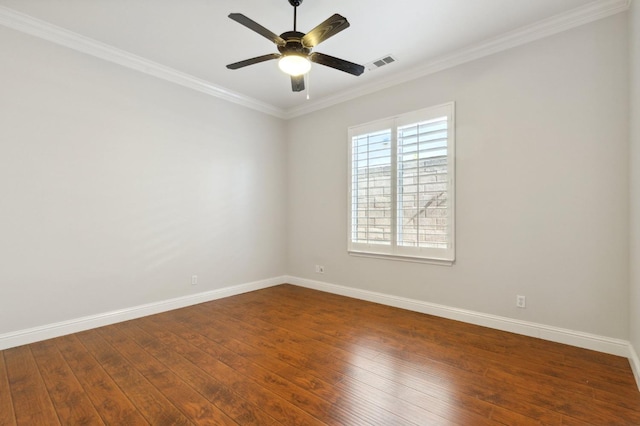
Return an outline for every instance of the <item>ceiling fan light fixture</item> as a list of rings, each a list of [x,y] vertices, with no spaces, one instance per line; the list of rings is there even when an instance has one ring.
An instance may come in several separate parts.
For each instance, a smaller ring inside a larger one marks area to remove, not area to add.
[[[304,0],[287,0],[294,8],[293,30],[278,35],[242,14],[238,13],[230,13],[228,17],[274,43],[279,53],[272,53],[252,58],[227,65],[228,69],[234,70],[271,60],[279,59],[279,67],[282,71],[290,76],[292,91],[299,92],[305,89],[305,77],[311,68],[311,62],[357,76],[361,75],[364,71],[364,66],[335,57],[312,51],[317,45],[330,38],[349,27],[350,25],[346,18],[338,14],[333,15],[315,27],[307,33],[297,32],[297,8]]]
[[[311,63],[307,57],[295,54],[290,54],[282,57],[279,61],[279,68],[284,72],[292,76],[298,76],[303,75],[309,72],[311,68]]]

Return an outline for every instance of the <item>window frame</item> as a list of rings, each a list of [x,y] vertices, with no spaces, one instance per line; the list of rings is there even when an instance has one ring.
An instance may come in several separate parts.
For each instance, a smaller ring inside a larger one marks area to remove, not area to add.
[[[450,102],[443,104],[385,118],[360,125],[348,127],[347,159],[348,163],[347,212],[347,251],[351,255],[415,262],[451,265],[455,262],[455,102]],[[449,224],[447,238],[449,248],[410,247],[398,245],[397,239],[398,193],[398,128],[400,127],[436,119],[443,117],[447,117],[447,218]],[[381,244],[361,243],[352,241],[353,233],[353,138],[359,136],[390,129],[391,137],[391,231],[390,244],[386,245]]]

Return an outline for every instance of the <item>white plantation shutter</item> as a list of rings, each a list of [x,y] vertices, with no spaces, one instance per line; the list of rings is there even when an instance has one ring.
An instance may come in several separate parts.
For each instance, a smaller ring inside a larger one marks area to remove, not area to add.
[[[392,179],[391,148],[391,129],[357,136],[353,138],[352,149],[352,240],[357,243],[391,245],[391,230],[392,206],[391,183]]]
[[[398,128],[398,206],[398,246],[447,248],[449,243],[447,236],[447,198],[448,188],[447,165],[447,117],[442,117],[437,119],[405,126]]]
[[[454,105],[451,103],[402,115],[394,118],[349,129],[350,140],[349,183],[349,233],[348,248],[350,253],[426,259],[447,263],[454,261]]]

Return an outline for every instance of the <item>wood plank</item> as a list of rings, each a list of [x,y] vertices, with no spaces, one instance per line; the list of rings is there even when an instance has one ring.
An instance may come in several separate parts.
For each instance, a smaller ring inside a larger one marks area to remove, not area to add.
[[[629,387],[626,392],[617,393],[613,393],[597,390],[594,391],[594,398],[597,400],[612,406],[618,406],[633,410],[640,411],[640,393],[632,387]]]
[[[170,338],[170,333],[154,328],[150,330],[147,321],[140,321],[136,325],[128,324],[121,328],[123,333],[139,342],[160,361],[172,366],[170,368],[184,379],[188,378],[190,386],[197,390],[210,401],[236,421],[245,423],[260,424],[276,424],[275,420],[261,409],[257,404],[253,404],[240,394],[232,390],[215,375],[210,375],[202,367],[202,361],[195,363],[182,356],[180,349],[175,347],[176,341]]]
[[[452,406],[396,382],[388,380],[383,384],[378,383],[373,387],[369,381],[352,379],[344,375],[340,374],[329,383],[324,380],[329,377],[336,376],[335,366],[330,366],[317,364],[313,355],[319,353],[328,354],[324,347],[314,347],[313,341],[298,338],[288,342],[290,335],[286,330],[271,328],[267,334],[250,322],[237,323],[231,318],[218,320],[207,318],[200,312],[201,326],[195,328],[206,328],[209,336],[217,339],[219,334],[236,336],[243,331],[250,331],[252,335],[251,341],[254,345],[235,340],[226,342],[225,346],[262,366],[266,369],[277,370],[277,374],[284,378],[310,390],[337,405],[352,406],[351,401],[369,402],[373,407],[382,407],[407,421],[419,423],[428,420],[434,424],[445,419],[459,421],[463,419],[469,424],[490,424],[488,417],[492,407],[488,404],[483,407],[484,411],[479,413],[473,411],[481,402],[470,398],[465,401],[465,405]],[[196,321],[195,310],[190,310],[189,314],[192,324]],[[332,362],[343,363],[342,359],[336,358]]]
[[[97,332],[92,331],[78,334],[78,338],[92,355],[123,391],[149,423],[153,425],[163,424],[178,425],[188,425],[192,424],[186,416],[179,410],[163,395],[118,352],[109,344],[101,338]]]
[[[386,379],[390,381],[398,380],[399,377],[404,377],[400,372],[395,369],[402,366],[395,361],[390,359],[389,363],[396,366],[389,371],[387,363],[373,363],[369,364],[369,360],[354,353],[343,354],[345,360],[349,361],[351,365],[344,367],[344,373],[351,376],[356,370],[359,374],[352,376],[357,380],[362,378],[362,372],[370,373],[373,376],[379,376],[383,372],[387,374]],[[442,398],[447,394],[450,387],[456,385],[455,380],[455,372],[449,377],[442,378],[441,369],[445,366],[436,366],[435,369],[438,374],[432,377],[429,384],[422,381],[416,386],[432,394],[437,398]],[[461,404],[468,404],[478,410],[478,401],[471,389],[463,399],[465,401]],[[483,378],[479,376],[464,376],[463,379],[470,382],[476,382]],[[212,323],[211,332],[215,333],[217,330],[224,329],[224,325],[217,323]],[[250,328],[249,322],[253,322],[257,324],[259,320],[254,319],[247,319],[245,327]],[[415,378],[407,374],[408,384],[413,385]],[[534,414],[540,418],[542,410],[533,409]],[[560,416],[548,413],[553,420],[559,421]],[[486,414],[487,407],[491,405],[490,402],[485,402],[484,413]],[[264,313],[266,308],[261,305],[259,312]],[[362,365],[356,361],[362,358]],[[341,364],[333,362],[334,367]],[[234,333],[230,329],[226,333]],[[293,325],[287,325],[287,327],[296,327]],[[282,340],[277,340],[280,345]],[[354,362],[360,365],[353,365]],[[301,329],[301,333],[306,332]]]
[[[582,360],[588,360],[595,363],[628,371],[628,362],[626,358],[583,349],[571,346],[511,333],[506,333],[483,327],[409,311],[406,311],[374,303],[357,301],[351,309],[356,318],[361,318],[363,314],[371,313],[380,318],[386,318],[385,322],[377,321],[378,325],[391,327],[400,335],[414,335],[418,333],[425,333],[433,339],[446,341],[451,338],[464,341],[473,346],[481,347],[508,354],[511,349],[520,350],[527,354],[532,350],[540,350],[547,353],[560,355],[564,358],[576,357]],[[295,300],[302,304],[315,303],[319,301],[344,305],[346,300],[355,300],[320,292],[308,293],[306,289],[294,286],[280,286],[276,289],[286,295],[288,300]],[[402,319],[410,320],[411,327],[396,327]],[[428,321],[423,320],[428,317]]]
[[[531,395],[527,398],[537,405],[550,407],[555,412],[586,422],[595,422],[595,424],[605,424],[609,422],[614,424],[629,425],[640,424],[640,411],[631,410],[623,407],[618,407],[612,412],[609,406],[593,398],[578,394],[564,388],[551,386],[543,382],[537,382],[534,387],[530,380],[495,369],[490,369],[486,376],[499,382],[508,383],[515,388],[526,388],[531,390]]]
[[[262,397],[261,400],[253,400],[255,406],[261,405],[277,398],[278,404],[277,410],[268,410],[269,415],[277,415],[276,419],[280,421],[288,421],[288,419],[297,419],[294,423],[307,424],[320,424],[315,416],[326,417],[330,414],[330,407],[315,398],[311,398],[300,389],[290,390],[297,400],[295,405],[280,393],[276,392],[272,383],[276,379],[268,372],[247,364],[241,365],[237,356],[233,365],[224,364],[217,362],[216,358],[209,356],[198,348],[191,346],[186,342],[171,333],[164,332],[161,328],[153,328],[146,324],[145,329],[152,333],[153,337],[136,334],[136,339],[144,339],[156,356],[170,357],[166,360],[174,365],[184,366],[186,361],[193,365],[199,365],[209,376],[224,380],[223,385],[232,390],[238,395],[242,394],[248,397]],[[287,413],[283,417],[278,411]],[[225,361],[229,362],[230,357],[226,356]],[[164,350],[170,347],[172,351]],[[173,350],[178,356],[173,356]],[[235,374],[230,375],[231,369]]]
[[[498,340],[517,338],[526,343],[540,340],[442,319],[422,315],[423,320],[411,326],[393,320],[390,325],[385,321],[377,321],[369,315],[379,309],[386,312],[395,308],[344,298],[347,302],[341,305],[335,295],[328,295],[329,301],[321,301],[315,293],[304,299],[304,303],[312,303],[315,307],[310,321],[326,332],[345,323],[351,314],[355,319],[349,323],[356,332],[352,333],[346,328],[341,329],[342,337],[357,339],[359,343],[377,351],[382,344],[386,349],[385,353],[395,350],[397,354],[419,355],[482,374],[482,370],[496,364],[517,365],[546,376],[566,380],[565,385],[574,385],[583,392],[593,392],[579,386],[586,383],[593,388],[615,393],[624,393],[633,388],[634,380],[628,373],[629,367],[623,376],[620,369],[605,367],[603,371],[593,365],[590,360],[570,360],[570,362],[579,363],[583,368],[577,368],[565,363],[566,355],[542,351],[535,357],[530,356],[531,348],[526,345],[517,350],[503,351],[489,351],[483,345],[479,347],[472,345],[475,339],[467,332],[457,341],[455,332],[445,333],[440,337],[436,332],[435,345],[423,336],[418,340],[413,336],[407,336],[399,331],[405,329],[418,330],[423,328],[424,318],[429,318],[429,323],[447,321],[455,327],[461,324],[472,331],[483,330],[483,339],[489,340],[488,333],[493,334],[494,346],[499,347]],[[274,298],[264,298],[258,291],[251,295],[253,303],[261,303],[262,317],[270,315],[273,310],[282,310],[283,306],[291,310],[304,311],[302,301],[297,305],[287,297],[284,301],[279,300],[278,306],[273,304]],[[295,294],[301,290],[291,286],[282,286],[278,291],[286,293],[290,290]],[[335,316],[322,317],[334,305]],[[602,353],[599,358],[620,359]],[[369,330],[368,336],[360,337],[362,330]],[[593,359],[593,351],[584,351],[586,355]],[[545,348],[550,343],[558,347],[567,346],[545,342]],[[387,327],[393,327],[393,334],[387,331]],[[352,308],[350,302],[357,303],[358,307]],[[407,345],[415,342],[419,344],[412,347]],[[360,304],[367,308],[363,313]],[[457,350],[462,346],[466,347],[464,351]],[[396,308],[396,312],[405,313]],[[576,353],[574,347],[570,353]],[[589,376],[585,377],[585,372],[589,372]],[[410,313],[414,316],[422,314]]]
[[[142,415],[103,368],[88,352],[76,335],[69,335],[53,339],[53,341],[80,383],[105,423],[112,424],[147,425],[148,423]]]
[[[308,401],[312,401],[325,407],[329,414],[317,413],[317,407],[308,412],[317,416],[334,418],[341,423],[358,420],[374,424],[381,422],[383,424],[395,423],[403,419],[410,421],[428,421],[432,424],[442,424],[442,418],[418,407],[408,404],[389,395],[376,394],[376,389],[356,390],[356,386],[364,384],[353,384],[353,388],[349,388],[345,385],[333,385],[339,388],[319,395],[319,385],[323,381],[317,377],[315,381],[316,386],[311,388],[305,388],[304,383],[295,383],[280,375],[272,373],[274,369],[288,366],[283,362],[278,360],[278,354],[274,354],[271,360],[269,353],[263,348],[254,350],[253,346],[235,340],[229,341],[215,352],[217,356],[229,363],[235,370],[243,372],[248,376],[261,378],[260,384],[285,398],[299,401],[301,397]],[[354,400],[358,401],[358,414],[352,410]],[[254,356],[257,352],[262,355],[259,362],[255,362]],[[204,350],[208,350],[207,343],[200,338],[199,343],[204,346]],[[208,331],[215,327],[206,327]],[[237,330],[228,330],[233,334]],[[317,397],[321,397],[322,401],[318,401]],[[324,388],[329,389],[330,385]]]
[[[79,382],[53,342],[50,340],[30,345],[33,355],[42,375],[45,384],[56,409],[58,417],[63,424],[86,425],[98,425],[104,423]]]
[[[4,353],[0,351],[0,425],[5,425],[12,426],[16,424],[13,402],[11,396],[11,388],[10,390],[5,363]]]
[[[185,329],[184,334],[176,330],[175,324],[171,326],[172,333],[177,333],[184,337],[184,342],[175,341],[171,344],[177,353],[199,366],[210,375],[232,390],[246,399],[248,403],[261,409],[274,418],[286,424],[287,422],[304,424],[305,423],[314,424],[318,422],[291,403],[281,398],[259,385],[250,377],[244,376],[230,366],[237,355],[227,352],[220,351],[219,346],[209,341],[191,329]]]
[[[8,379],[14,403],[14,408],[17,425],[25,425],[46,424],[51,425],[60,424],[55,410],[32,354],[29,346],[21,346],[4,351]],[[46,422],[41,421],[44,417]]]
[[[130,338],[120,330],[127,325],[126,323],[105,327],[99,330],[100,335],[132,363],[139,372],[174,404],[182,409],[183,413],[193,422],[203,424],[230,425],[236,424],[231,417],[222,411],[191,386],[192,380],[188,377],[182,377],[174,371],[174,366],[162,362],[134,339]]]
[[[471,398],[476,398],[482,388],[476,384],[482,383],[485,379],[477,375],[464,371],[451,370],[450,366],[426,364],[433,371],[425,370],[416,370],[412,364],[390,359],[385,363],[379,363],[353,353],[344,355],[356,367],[384,377],[390,380],[396,380],[400,379],[408,386],[431,392],[436,395],[445,393],[449,387],[454,386],[457,390]],[[545,419],[550,423],[560,423],[561,416],[546,409],[541,409],[509,395],[503,399],[497,400],[494,394],[485,392],[483,400],[491,405],[496,403],[504,408],[519,411],[533,418]],[[261,319],[271,314],[270,308],[262,304],[255,307]],[[333,335],[339,335],[343,337],[352,338],[347,330],[335,331],[328,332]],[[348,367],[342,372],[348,375],[353,374],[354,367]],[[500,389],[505,386],[495,380],[492,384]],[[297,328],[296,323],[290,323],[282,326]],[[407,372],[405,366],[415,370]],[[220,305],[216,309],[220,311]],[[393,365],[390,369],[388,364]],[[276,302],[283,302],[281,299]],[[275,316],[280,316],[276,312]],[[381,354],[377,359],[385,354]]]
[[[640,398],[627,359],[521,336],[289,285],[282,285],[10,350],[0,352],[0,424],[174,424],[247,424],[258,425],[389,424],[494,425],[563,424],[567,425],[640,424]]]

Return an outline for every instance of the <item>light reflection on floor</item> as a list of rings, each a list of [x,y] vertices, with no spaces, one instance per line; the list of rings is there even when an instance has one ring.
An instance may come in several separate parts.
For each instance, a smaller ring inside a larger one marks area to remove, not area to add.
[[[366,414],[376,421],[388,417],[390,412],[398,412],[399,406],[407,424],[450,424],[456,416],[456,385],[442,372],[443,364],[421,357],[413,356],[401,358],[397,349],[393,349],[376,334],[361,335],[348,347],[343,360],[347,365],[343,370],[347,377],[340,383],[346,387],[344,394],[351,410],[362,409],[363,400],[376,400],[375,411]],[[423,409],[425,403],[430,407],[429,411]]]

